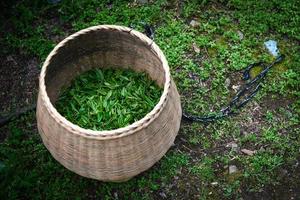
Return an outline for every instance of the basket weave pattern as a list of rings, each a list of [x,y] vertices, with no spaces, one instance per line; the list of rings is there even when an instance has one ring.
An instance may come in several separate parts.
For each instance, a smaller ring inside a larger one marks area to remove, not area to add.
[[[48,56],[42,68],[39,81],[39,91],[37,107],[37,119],[39,132],[45,145],[55,159],[71,171],[83,176],[104,181],[125,181],[149,168],[163,156],[173,143],[179,129],[181,116],[180,98],[175,85],[171,78],[168,64],[162,52],[154,42],[141,33],[126,27],[110,25],[102,25],[88,28],[80,31],[68,37],[58,44]],[[70,122],[57,112],[54,106],[61,88],[70,84],[71,80],[81,73],[96,67],[129,68],[141,72],[145,72],[163,88],[163,92],[159,102],[144,118],[128,126],[114,130],[106,131],[95,131],[82,128]]]

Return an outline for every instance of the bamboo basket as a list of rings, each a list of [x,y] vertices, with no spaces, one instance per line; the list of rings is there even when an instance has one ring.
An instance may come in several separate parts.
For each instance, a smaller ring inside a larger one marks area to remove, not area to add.
[[[126,27],[110,25],[99,25],[82,30],[68,37],[58,44],[48,56],[42,67],[39,82],[39,90],[37,108],[37,121],[39,133],[45,145],[55,159],[68,169],[82,176],[100,180],[118,182],[125,181],[148,169],[163,157],[174,141],[180,126],[181,112],[180,98],[175,85],[171,78],[168,64],[164,55],[157,45],[142,33]],[[61,88],[70,84],[71,80],[85,71],[103,66],[115,68],[130,68],[136,71],[147,73],[163,90],[160,100],[153,110],[140,120],[126,127],[108,131],[95,131],[82,128],[70,122],[57,112],[54,106]]]

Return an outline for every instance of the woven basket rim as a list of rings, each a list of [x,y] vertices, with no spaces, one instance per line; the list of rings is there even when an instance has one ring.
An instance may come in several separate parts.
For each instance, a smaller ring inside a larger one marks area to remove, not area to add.
[[[39,91],[42,102],[45,106],[50,115],[64,128],[70,132],[83,137],[94,139],[104,140],[109,139],[113,139],[126,136],[134,133],[148,126],[153,120],[157,118],[165,106],[166,104],[170,89],[171,83],[171,77],[168,63],[163,53],[153,40],[152,40],[145,35],[140,32],[124,26],[112,25],[98,25],[83,29],[69,36],[56,45],[47,57],[42,67],[39,80]],[[137,38],[147,45],[152,52],[159,58],[162,63],[165,75],[165,80],[163,92],[161,96],[159,101],[154,108],[141,119],[127,126],[116,129],[111,130],[97,131],[83,128],[69,121],[57,111],[55,107],[51,103],[46,91],[45,78],[48,65],[51,63],[52,57],[58,53],[59,49],[71,40],[75,39],[80,35],[99,30],[104,30],[119,31],[127,33],[133,37]]]

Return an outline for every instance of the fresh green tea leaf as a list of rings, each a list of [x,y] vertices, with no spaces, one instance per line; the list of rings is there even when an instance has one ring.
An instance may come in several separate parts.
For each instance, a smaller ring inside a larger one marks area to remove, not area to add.
[[[110,130],[126,126],[144,117],[149,112],[152,110],[159,100],[162,90],[144,73],[138,73],[131,70],[101,69],[94,69],[80,75],[74,79],[69,87],[62,90],[61,94],[56,104],[57,110],[71,122],[80,126],[81,127],[94,130]]]

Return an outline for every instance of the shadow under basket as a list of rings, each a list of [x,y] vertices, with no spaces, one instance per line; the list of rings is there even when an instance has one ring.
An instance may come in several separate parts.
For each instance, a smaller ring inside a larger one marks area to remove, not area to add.
[[[119,182],[127,180],[148,169],[161,159],[173,143],[178,132],[182,114],[179,95],[175,85],[171,78],[168,64],[162,52],[154,42],[141,33],[126,27],[110,25],[99,25],[82,30],[68,37],[58,44],[48,56],[42,68],[39,81],[39,91],[37,107],[37,120],[39,133],[45,145],[55,159],[68,169],[82,176],[99,180]],[[108,131],[95,131],[82,128],[70,122],[57,112],[54,106],[61,88],[68,86],[75,77],[84,72],[93,68],[99,68],[105,66],[115,68],[129,68],[139,72],[146,72],[163,90],[162,94],[158,103],[144,118],[126,127]]]

